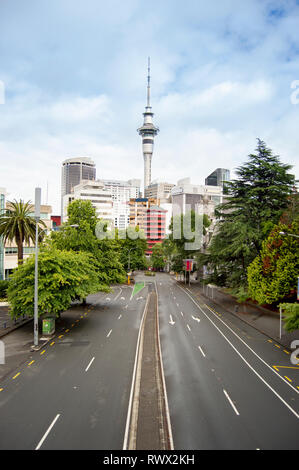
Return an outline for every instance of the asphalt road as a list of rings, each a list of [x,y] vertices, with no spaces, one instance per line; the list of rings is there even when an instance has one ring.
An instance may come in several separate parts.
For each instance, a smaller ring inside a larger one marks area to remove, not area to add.
[[[0,401],[0,449],[122,449],[139,325],[144,308],[147,288],[130,300],[132,289],[128,287],[122,288],[116,287],[113,293],[89,296],[89,305],[82,309],[80,317],[71,324],[62,335],[58,335],[42,350],[33,354],[32,359],[1,382]],[[76,308],[76,319],[78,316],[78,308]]]
[[[175,449],[299,449],[299,392],[298,369],[291,368],[289,353],[263,334],[228,313],[209,308],[206,298],[197,298],[165,274],[157,274],[156,281],[159,298],[160,331],[164,368]]]

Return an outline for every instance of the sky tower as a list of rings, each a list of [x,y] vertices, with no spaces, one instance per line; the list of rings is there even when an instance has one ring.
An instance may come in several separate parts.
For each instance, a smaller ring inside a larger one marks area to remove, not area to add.
[[[151,163],[153,151],[154,143],[154,138],[157,134],[160,129],[153,124],[153,118],[154,114],[151,107],[150,102],[150,58],[148,58],[148,66],[147,89],[147,105],[143,114],[144,118],[143,126],[138,129],[138,133],[142,136],[142,142],[144,162],[144,189],[151,184]]]

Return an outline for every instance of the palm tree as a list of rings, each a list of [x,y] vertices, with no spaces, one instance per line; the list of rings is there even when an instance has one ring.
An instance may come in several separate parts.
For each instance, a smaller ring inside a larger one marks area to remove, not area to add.
[[[23,262],[23,246],[24,242],[30,246],[30,241],[36,242],[35,241],[36,222],[33,216],[28,215],[33,211],[34,206],[29,201],[25,203],[21,199],[19,202],[15,199],[14,201],[8,202],[8,206],[3,215],[0,215],[0,236],[2,236],[4,244],[8,241],[13,242],[15,239],[18,250],[18,265]],[[39,225],[43,227],[47,227],[44,222],[40,220]]]

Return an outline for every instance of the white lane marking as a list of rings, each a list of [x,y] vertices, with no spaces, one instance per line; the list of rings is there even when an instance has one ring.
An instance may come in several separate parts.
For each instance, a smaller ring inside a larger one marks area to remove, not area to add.
[[[122,318],[122,317],[121,313],[118,318],[118,320]]]
[[[109,337],[112,332],[112,328],[107,335],[107,338],[109,338]]]
[[[248,362],[241,354],[225,335],[220,329],[213,321],[195,301],[187,292],[185,292],[190,298],[195,305],[199,308],[206,317],[214,326],[240,357],[245,363],[263,383],[271,390],[274,394],[297,418],[299,418],[299,414],[276,392],[260,375]],[[221,321],[222,321],[219,317],[214,314],[216,318],[217,318]],[[277,376],[281,377],[278,373]],[[179,286],[183,291],[185,290],[183,289]],[[242,338],[239,338],[237,334],[236,336],[240,339]],[[260,358],[263,363],[264,361]],[[257,357],[260,357],[257,355],[256,353]],[[252,348],[247,347],[250,349]]]
[[[87,372],[93,362],[95,358],[96,357],[93,357],[88,365],[85,370],[85,372]]]
[[[137,371],[140,343],[141,337],[142,327],[144,323],[145,316],[149,299],[149,295],[148,295],[140,324],[139,329],[136,348],[134,365],[132,379],[129,401],[127,416],[125,432],[123,444],[123,450],[127,450],[129,434],[131,417],[132,408],[133,404],[133,400],[135,384]]]
[[[172,315],[170,315],[170,322],[169,322],[172,326],[176,323],[173,321]]]
[[[283,376],[282,376],[277,372],[259,356],[243,339],[236,333],[217,315],[205,304],[205,305],[212,314],[220,321],[237,337],[253,354],[265,365],[282,380],[289,386],[297,393],[299,393],[299,391],[294,388],[290,383],[285,380]],[[193,302],[195,303],[194,299]]]
[[[174,297],[174,300],[176,300],[176,297]]]
[[[126,309],[128,308],[128,304],[123,308]]]
[[[162,355],[160,337],[160,332],[159,309],[159,301],[157,285],[156,281],[155,280],[156,299],[157,317],[158,345],[158,349],[161,367],[162,379],[163,390],[165,406],[166,410],[166,417],[168,430],[168,434],[170,443],[170,450],[174,450],[174,447],[172,431],[170,416],[168,400],[166,386]]]
[[[191,318],[199,323],[201,321],[200,318],[192,316],[193,317]]]
[[[182,312],[181,311],[181,316],[184,317],[184,313]]]
[[[179,305],[180,304],[176,303],[177,307],[179,307]]]
[[[122,293],[122,289],[120,287],[120,292],[118,293],[114,299],[115,302],[121,294]]]
[[[237,409],[231,399],[226,391],[226,390],[223,389],[223,391],[227,399],[231,405],[234,410],[237,416],[238,415],[239,417],[239,413]]]
[[[204,352],[201,347],[202,346],[198,346],[198,348],[202,354],[204,358],[205,357],[206,357],[205,353]]]
[[[190,332],[191,330],[191,329],[189,325],[187,323],[187,327]]]
[[[110,298],[106,298],[106,301],[110,301],[111,299]]]
[[[120,299],[121,300],[125,300],[125,297],[122,296]]]
[[[52,422],[48,429],[40,441],[35,450],[39,450],[45,440],[53,427],[60,416],[60,414],[57,414],[57,415],[53,421]]]

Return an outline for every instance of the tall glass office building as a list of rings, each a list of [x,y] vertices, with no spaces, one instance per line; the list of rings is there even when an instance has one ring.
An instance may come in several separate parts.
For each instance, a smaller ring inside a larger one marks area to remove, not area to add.
[[[218,168],[205,179],[205,185],[210,186],[225,186],[225,183],[230,181],[230,172],[228,169]]]

